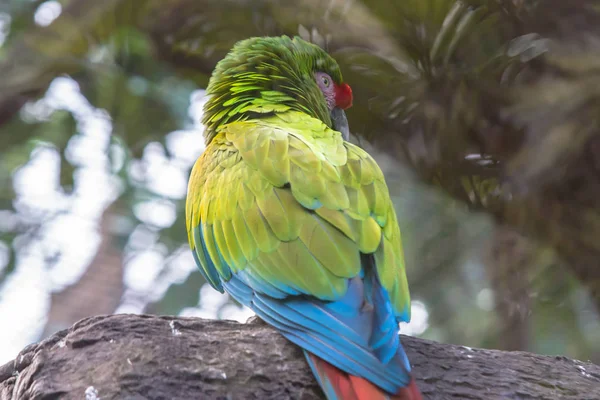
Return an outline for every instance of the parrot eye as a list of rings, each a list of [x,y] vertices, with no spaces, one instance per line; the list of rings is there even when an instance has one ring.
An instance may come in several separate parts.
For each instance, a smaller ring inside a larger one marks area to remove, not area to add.
[[[324,72],[319,71],[314,73],[315,81],[322,93],[329,109],[332,110],[336,105],[336,93],[335,91],[336,85],[330,75]]]
[[[333,82],[331,78],[327,73],[321,72],[316,72],[315,74],[315,78],[318,84],[322,91],[329,91],[333,85]]]

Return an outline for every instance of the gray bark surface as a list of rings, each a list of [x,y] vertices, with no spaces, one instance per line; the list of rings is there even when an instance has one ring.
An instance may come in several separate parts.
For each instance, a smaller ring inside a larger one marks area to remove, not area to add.
[[[26,347],[15,360],[0,367],[0,400],[17,399],[84,399],[88,400],[133,399],[323,399],[322,395],[300,350],[267,325],[257,320],[244,324],[234,322],[144,315],[113,315],[87,318],[39,343]],[[529,353],[476,349],[403,336],[402,341],[412,363],[417,383],[426,399],[600,399],[600,366],[560,357],[542,356]]]

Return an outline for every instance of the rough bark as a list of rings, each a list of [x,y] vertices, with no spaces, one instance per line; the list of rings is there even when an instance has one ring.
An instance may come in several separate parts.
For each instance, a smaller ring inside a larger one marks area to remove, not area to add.
[[[85,319],[39,343],[28,346],[16,359],[0,368],[0,399],[206,399],[321,399],[322,395],[299,349],[262,322],[255,321],[244,325],[235,322],[140,315],[111,315]],[[411,337],[402,337],[403,342],[413,365],[418,384],[427,399],[600,399],[600,366],[560,357],[542,356],[528,353],[473,349],[461,346],[442,344]]]

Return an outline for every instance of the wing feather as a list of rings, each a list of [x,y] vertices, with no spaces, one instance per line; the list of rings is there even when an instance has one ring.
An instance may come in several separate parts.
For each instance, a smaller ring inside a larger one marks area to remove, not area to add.
[[[409,297],[399,230],[393,206],[381,171],[373,159],[363,150],[347,142],[319,121],[300,113],[289,112],[262,119],[236,122],[223,126],[195,165],[190,179],[188,199],[186,207],[189,236],[196,261],[211,284],[222,291],[221,280],[228,281],[234,272],[245,283],[258,292],[277,297],[301,293],[310,294],[322,300],[334,300],[345,294],[350,279],[362,273],[361,254],[374,254],[375,266],[382,286],[388,291],[395,316],[406,321],[409,317]]]

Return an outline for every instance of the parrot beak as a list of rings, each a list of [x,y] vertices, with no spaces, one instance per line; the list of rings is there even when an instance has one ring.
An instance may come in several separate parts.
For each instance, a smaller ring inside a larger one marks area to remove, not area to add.
[[[349,128],[348,121],[344,110],[338,107],[334,107],[330,114],[333,124],[333,128],[341,133],[344,140],[349,140],[350,133]]]

